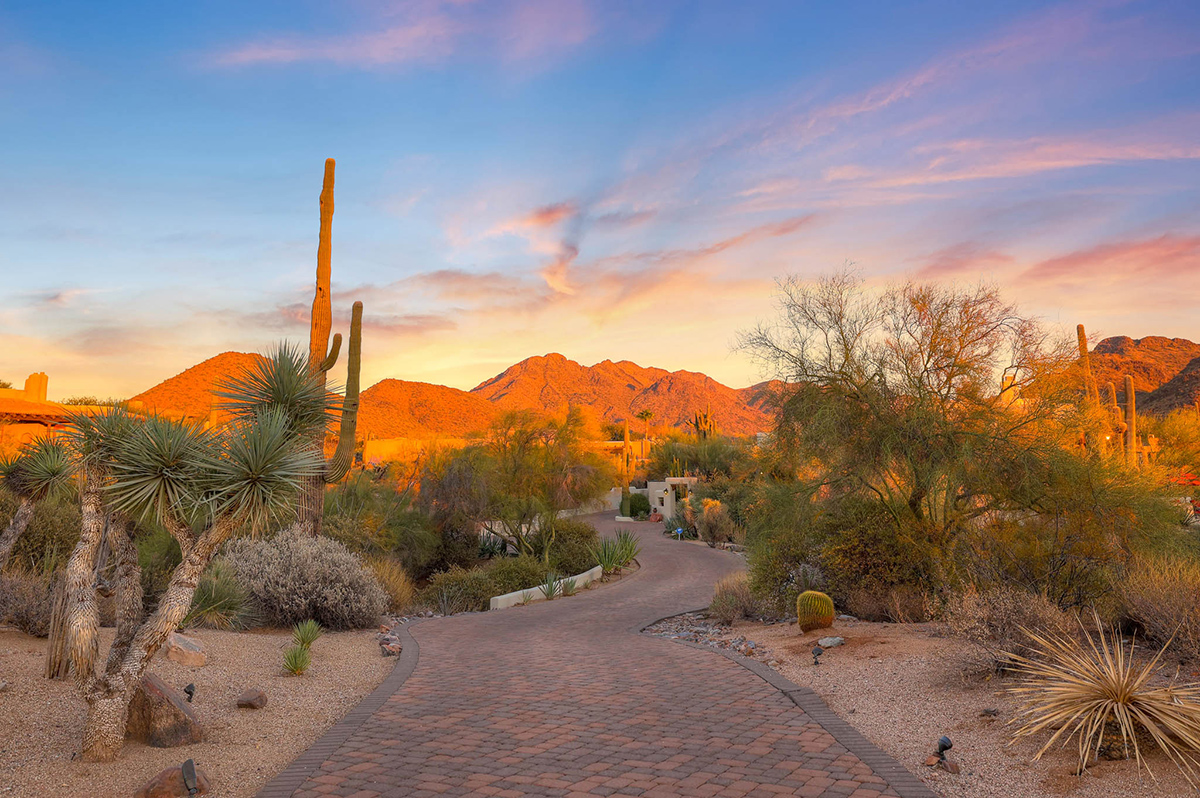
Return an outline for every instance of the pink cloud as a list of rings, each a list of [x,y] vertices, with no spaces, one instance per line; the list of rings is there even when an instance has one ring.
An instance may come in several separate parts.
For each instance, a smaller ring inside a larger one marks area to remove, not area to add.
[[[1039,262],[1023,273],[1022,280],[1033,282],[1049,282],[1111,284],[1132,278],[1147,279],[1177,279],[1183,275],[1200,275],[1200,236],[1165,234],[1156,238],[1110,242]]]
[[[976,242],[962,242],[939,250],[924,258],[925,264],[917,273],[918,277],[924,279],[943,279],[964,276],[974,276],[981,270],[998,268],[1013,263],[1013,257],[1001,252],[987,248]]]

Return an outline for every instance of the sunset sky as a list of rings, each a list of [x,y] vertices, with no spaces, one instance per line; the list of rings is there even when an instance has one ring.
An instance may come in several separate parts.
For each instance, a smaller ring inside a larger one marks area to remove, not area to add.
[[[915,277],[996,282],[1026,309],[1100,335],[1200,337],[1200,2],[1176,2],[628,2],[584,0],[251,3],[3,3],[0,11],[0,377],[19,384],[30,371],[49,372],[51,399],[77,393],[127,397],[222,350],[263,351],[280,338],[305,339],[317,240],[317,204],[324,157],[338,159],[333,255],[335,317],[343,328],[354,298],[365,303],[364,385],[392,376],[469,388],[526,356],[556,351],[589,365],[605,358],[703,372],[737,388],[760,379],[755,367],[729,348],[736,331],[770,314],[773,276],[821,274],[852,260],[873,281]]]

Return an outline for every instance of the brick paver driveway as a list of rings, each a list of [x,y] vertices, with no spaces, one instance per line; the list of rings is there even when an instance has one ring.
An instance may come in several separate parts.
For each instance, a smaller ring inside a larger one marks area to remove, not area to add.
[[[394,673],[371,696],[260,792],[260,797],[372,796],[735,796],[758,795],[837,796],[933,796],[914,777],[831,714],[815,696],[765,671],[772,684],[726,656],[635,632],[660,617],[707,605],[718,578],[742,566],[737,555],[664,539],[653,524],[633,525],[642,537],[641,571],[626,580],[569,598],[498,611],[425,621],[410,629],[420,649],[409,642]],[[589,518],[607,535],[617,526],[609,516]]]

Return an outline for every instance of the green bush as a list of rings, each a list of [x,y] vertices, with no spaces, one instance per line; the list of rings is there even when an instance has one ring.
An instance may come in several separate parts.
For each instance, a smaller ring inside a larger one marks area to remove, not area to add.
[[[535,587],[543,582],[548,569],[543,561],[527,555],[516,557],[495,558],[484,570],[494,591],[487,598],[523,589]]]
[[[36,503],[32,520],[13,548],[10,563],[30,568],[42,573],[51,573],[64,567],[79,537],[81,522],[78,497],[69,492],[63,495],[54,495]],[[9,490],[0,487],[0,526],[6,525],[16,511],[18,501]]]
[[[7,623],[34,637],[48,637],[53,608],[56,577],[40,574],[26,568],[9,568],[6,572],[0,573],[0,623]]]
[[[135,535],[143,592],[143,602],[147,612],[152,612],[157,605],[158,599],[166,588],[174,570],[182,560],[181,550],[177,541],[163,528],[157,525],[149,525]]]
[[[649,498],[645,494],[639,493],[632,493],[630,497],[629,507],[630,517],[637,517],[641,515],[649,515],[651,511],[651,506]]]
[[[227,544],[225,559],[231,563],[238,579],[261,608],[267,620],[275,626],[286,627],[312,618],[327,628],[338,630],[373,627],[387,607],[387,597],[370,570],[359,557],[340,543],[329,538],[283,532],[270,539],[240,539]]]
[[[472,611],[486,611],[489,607],[490,598],[499,594],[489,572],[482,569],[469,570],[456,567],[433,575],[420,595],[421,603],[444,615]]]
[[[552,569],[561,574],[570,575],[580,574],[598,565],[592,551],[598,539],[598,533],[593,526],[585,522],[573,519],[558,519],[552,522],[553,530],[552,542],[549,546],[549,562]],[[550,533],[540,531],[534,538],[533,544],[535,556],[544,558],[547,543],[550,539]]]
[[[248,591],[237,579],[233,569],[225,560],[218,558],[213,561],[198,582],[188,616],[184,620],[183,626],[195,626],[223,630],[237,630],[249,628],[259,621],[259,613]]]
[[[370,556],[386,556],[400,562],[408,573],[415,578],[422,578],[437,568],[442,538],[428,515],[414,509],[406,491],[401,490],[388,471],[381,478],[365,473],[356,474],[326,494],[323,522],[323,533],[344,544],[353,551]]]

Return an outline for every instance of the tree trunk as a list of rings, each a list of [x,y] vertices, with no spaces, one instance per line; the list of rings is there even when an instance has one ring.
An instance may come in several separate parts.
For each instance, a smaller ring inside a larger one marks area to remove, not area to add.
[[[94,665],[98,649],[98,607],[96,593],[95,562],[105,525],[105,519],[96,475],[85,472],[84,486],[81,492],[81,533],[80,538],[68,562],[66,573],[67,626],[66,631],[68,655],[77,678],[84,681],[94,677]]]
[[[0,571],[7,565],[9,558],[17,540],[26,530],[34,515],[34,503],[30,498],[22,497],[13,518],[0,536]]]
[[[112,761],[118,757],[122,749],[125,737],[129,704],[132,698],[133,689],[111,689],[106,683],[101,690],[88,697],[88,710],[83,732],[82,757],[83,761],[96,762]]]
[[[45,679],[65,679],[70,673],[70,663],[67,653],[67,595],[65,578],[59,578],[56,582],[49,638],[49,647],[45,670]]]
[[[116,634],[110,651],[106,668],[107,673],[114,673],[126,655],[143,617],[143,592],[140,580],[141,572],[137,557],[137,549],[132,539],[132,524],[125,518],[113,518],[109,531],[109,545],[115,559],[114,579],[115,585]]]

